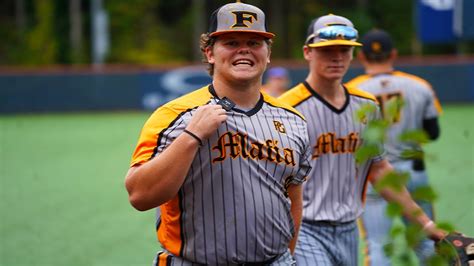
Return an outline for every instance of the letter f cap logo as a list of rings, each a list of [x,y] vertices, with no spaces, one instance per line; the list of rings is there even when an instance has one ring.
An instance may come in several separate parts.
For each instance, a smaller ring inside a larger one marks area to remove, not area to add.
[[[232,12],[235,16],[235,24],[231,26],[232,28],[241,27],[251,27],[251,26],[253,23],[253,19],[258,20],[257,15],[257,14],[253,12],[243,11],[234,11]],[[250,25],[245,24],[248,22]]]
[[[218,36],[225,33],[242,32],[254,33],[270,39],[276,36],[272,33],[267,31],[265,23],[265,15],[262,10],[252,5],[237,2],[224,5],[213,12],[210,19],[210,23],[208,32],[210,37]]]

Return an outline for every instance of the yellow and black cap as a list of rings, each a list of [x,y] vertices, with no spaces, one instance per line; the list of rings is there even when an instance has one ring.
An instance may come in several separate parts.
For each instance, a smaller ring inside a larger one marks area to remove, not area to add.
[[[366,56],[370,56],[385,55],[391,52],[393,48],[393,44],[391,36],[386,32],[382,30],[378,29],[373,29],[366,33],[361,39],[361,43],[363,44],[362,51]]]
[[[362,44],[357,41],[358,35],[358,31],[354,27],[353,23],[348,19],[344,17],[331,14],[317,18],[313,20],[310,24],[308,31],[307,38],[305,44],[310,47],[319,47],[337,45],[362,46]]]
[[[227,33],[240,32],[245,32],[254,33],[270,39],[276,35],[268,31],[265,22],[265,15],[263,11],[255,6],[239,2],[227,4],[219,8],[212,13],[210,20],[209,30],[208,31],[211,37]]]

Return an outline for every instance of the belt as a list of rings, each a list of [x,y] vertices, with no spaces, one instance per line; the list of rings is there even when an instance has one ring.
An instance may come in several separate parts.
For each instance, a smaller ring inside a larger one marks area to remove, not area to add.
[[[314,221],[310,220],[303,220],[303,222],[313,225],[330,226],[336,226],[347,225],[355,222],[356,221],[351,221],[343,222],[339,221],[323,220]]]
[[[239,263],[236,265],[243,266],[255,266],[270,265],[277,260],[282,256],[283,256],[283,254],[279,254],[267,260],[259,262],[249,262]]]

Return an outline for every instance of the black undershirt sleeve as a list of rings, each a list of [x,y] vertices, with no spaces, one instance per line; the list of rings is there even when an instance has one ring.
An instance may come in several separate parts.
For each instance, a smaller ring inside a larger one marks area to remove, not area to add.
[[[426,132],[428,135],[430,140],[435,140],[439,137],[440,133],[440,130],[437,117],[434,118],[426,119],[423,120],[423,128]]]
[[[437,118],[433,118],[429,119],[424,119],[423,122],[423,128],[428,135],[429,139],[431,140],[435,140],[439,137],[440,133],[439,123]],[[417,171],[421,171],[425,170],[425,165],[423,159],[417,159],[413,160],[413,169]]]

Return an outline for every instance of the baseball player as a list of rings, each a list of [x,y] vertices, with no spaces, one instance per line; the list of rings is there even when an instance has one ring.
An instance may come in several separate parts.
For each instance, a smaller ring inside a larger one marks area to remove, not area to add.
[[[312,169],[304,186],[303,201],[303,218],[295,254],[297,265],[358,265],[358,230],[356,221],[363,211],[363,202],[367,181],[376,183],[382,179],[384,175],[392,170],[382,151],[362,163],[355,160],[354,153],[362,142],[362,135],[369,122],[380,118],[381,114],[376,106],[376,100],[373,95],[358,89],[342,86],[342,80],[352,60],[354,47],[362,45],[357,42],[358,34],[351,21],[343,17],[331,14],[313,20],[309,26],[307,39],[303,48],[304,56],[309,65],[309,74],[305,80],[279,97],[293,106],[305,116],[308,122],[309,135],[312,151]],[[438,229],[430,218],[422,212],[406,190],[397,191],[385,187],[380,193],[385,199],[399,203],[404,209],[404,214],[412,221],[421,225],[429,236],[440,240],[446,233]],[[365,118],[358,121],[354,119],[355,112],[365,105],[374,106],[375,112],[368,113]]]
[[[438,116],[441,112],[441,107],[430,84],[426,81],[414,75],[394,70],[393,64],[397,56],[397,50],[393,47],[393,43],[389,34],[382,30],[372,30],[365,34],[361,40],[363,46],[357,57],[364,66],[366,74],[360,76],[347,83],[347,87],[355,87],[374,94],[378,100],[384,113],[389,100],[396,98],[403,101],[401,109],[395,115],[387,135],[385,146],[388,160],[397,171],[409,173],[411,177],[407,185],[407,189],[412,192],[418,188],[428,186],[428,179],[422,159],[411,157],[407,155],[422,151],[420,145],[413,142],[402,141],[398,139],[402,133],[417,130],[424,130],[432,141],[438,138],[440,131],[438,123]],[[387,205],[386,201],[369,185],[367,196],[365,212],[362,217],[362,222],[368,248],[368,263],[375,266],[391,265],[389,260],[384,254],[383,249],[393,221],[384,215]],[[415,251],[422,262],[434,254],[434,242],[429,239],[424,239]],[[433,218],[433,206],[429,202],[423,201],[416,202],[432,220]]]
[[[274,97],[278,97],[286,91],[287,91],[290,85],[290,77],[287,69],[283,67],[274,67],[269,69],[266,73],[266,81],[262,88],[264,92]]]
[[[201,49],[212,79],[211,84],[165,104],[157,109],[143,126],[126,178],[126,186],[131,204],[140,211],[148,210],[159,206],[161,213],[157,226],[157,237],[163,248],[155,258],[154,265],[290,265],[294,263],[291,253],[294,248],[302,213],[302,184],[310,170],[310,154],[307,124],[303,116],[290,106],[261,92],[262,77],[270,58],[270,45],[274,34],[266,30],[265,15],[258,7],[238,2],[224,5],[216,10],[211,16],[209,31],[201,36]]]

